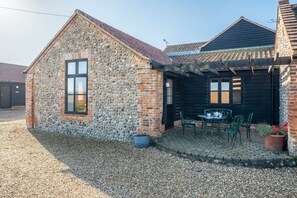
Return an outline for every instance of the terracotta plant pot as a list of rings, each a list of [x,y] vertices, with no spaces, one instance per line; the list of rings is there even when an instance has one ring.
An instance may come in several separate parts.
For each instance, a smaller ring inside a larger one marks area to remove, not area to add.
[[[285,135],[268,135],[264,136],[264,143],[265,149],[272,151],[283,151],[285,146]]]

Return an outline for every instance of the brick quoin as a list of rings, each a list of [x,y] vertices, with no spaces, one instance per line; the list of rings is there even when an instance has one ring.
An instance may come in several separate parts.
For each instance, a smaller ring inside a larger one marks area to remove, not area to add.
[[[291,77],[289,94],[288,100],[289,104],[288,112],[289,132],[289,151],[290,155],[297,156],[297,80],[297,59],[293,59],[292,63],[290,65],[290,79]]]

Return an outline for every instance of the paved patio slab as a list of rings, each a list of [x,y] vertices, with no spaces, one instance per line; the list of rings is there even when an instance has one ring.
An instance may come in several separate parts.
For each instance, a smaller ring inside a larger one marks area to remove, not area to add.
[[[230,142],[227,141],[227,136],[223,131],[223,137],[218,136],[214,131],[213,135],[209,133],[203,135],[201,130],[199,130],[198,135],[195,137],[192,129],[187,129],[184,137],[181,128],[176,128],[168,131],[159,139],[156,142],[156,147],[163,150],[176,154],[180,156],[196,160],[216,163],[221,164],[247,166],[268,168],[288,166],[297,166],[297,160],[288,156],[288,151],[280,152],[273,152],[265,150],[262,138],[254,131],[251,132],[251,140],[247,140],[245,131],[242,131],[242,144],[238,141],[236,142],[234,147],[232,147]]]

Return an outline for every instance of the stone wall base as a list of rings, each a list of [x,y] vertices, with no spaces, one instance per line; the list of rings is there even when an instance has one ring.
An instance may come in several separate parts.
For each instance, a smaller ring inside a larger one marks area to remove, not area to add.
[[[297,157],[297,140],[295,138],[289,137],[288,138],[288,149],[289,155],[293,157]]]

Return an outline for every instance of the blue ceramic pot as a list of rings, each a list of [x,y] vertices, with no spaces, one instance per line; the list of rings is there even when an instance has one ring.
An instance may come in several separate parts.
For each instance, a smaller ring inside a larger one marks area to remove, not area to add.
[[[133,138],[135,147],[138,148],[147,148],[149,146],[150,140],[150,136],[148,135],[134,135]]]

